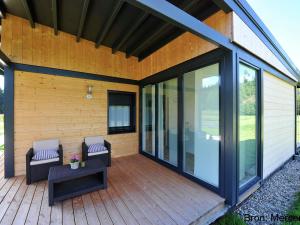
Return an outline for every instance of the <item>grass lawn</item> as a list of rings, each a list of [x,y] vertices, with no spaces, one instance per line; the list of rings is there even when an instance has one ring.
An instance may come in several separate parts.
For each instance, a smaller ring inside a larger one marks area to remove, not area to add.
[[[229,213],[222,217],[214,223],[212,224],[215,225],[247,225],[237,214]]]
[[[4,150],[4,118],[3,114],[0,114],[0,150]]]
[[[300,217],[300,191],[297,195],[295,202],[293,204],[292,209],[288,211],[287,215],[291,216],[292,217]],[[294,221],[292,222],[285,222],[284,225],[300,225],[300,221]]]

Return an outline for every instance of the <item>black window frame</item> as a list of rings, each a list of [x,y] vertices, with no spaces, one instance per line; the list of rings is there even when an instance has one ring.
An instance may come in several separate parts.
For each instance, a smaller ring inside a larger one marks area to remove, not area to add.
[[[115,134],[132,133],[136,132],[136,93],[134,92],[119,91],[113,90],[108,90],[107,93],[107,133],[110,134]],[[112,95],[116,95],[129,97],[130,101],[129,108],[130,106],[130,124],[129,126],[111,127],[109,125],[110,118],[109,117],[109,109],[111,105],[115,105],[110,102],[110,96]]]

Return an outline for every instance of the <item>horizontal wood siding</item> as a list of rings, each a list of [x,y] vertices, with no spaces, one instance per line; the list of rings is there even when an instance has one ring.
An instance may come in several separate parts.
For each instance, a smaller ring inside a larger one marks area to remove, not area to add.
[[[264,137],[263,150],[263,177],[266,177],[280,166],[294,154],[295,138],[295,102],[294,87],[270,74],[264,71],[263,82],[264,116],[264,129],[263,133]]]
[[[83,39],[79,42],[75,41],[75,36],[62,32],[55,36],[52,28],[38,24],[36,24],[36,28],[32,29],[27,20],[8,14],[6,19],[2,19],[1,50],[14,62],[77,71],[126,78],[134,79],[138,80],[168,68],[214,49],[218,47],[194,35],[187,32],[180,36],[145,59],[141,62],[135,57],[126,58],[124,53],[119,52],[113,55],[111,49],[102,45],[96,50],[95,43]],[[231,37],[231,31],[232,15],[220,11],[205,20],[205,23],[228,37]]]
[[[34,140],[54,138],[59,138],[64,148],[64,162],[67,163],[69,158],[72,153],[81,153],[81,144],[85,136],[98,135],[103,135],[112,145],[112,155],[115,157],[137,153],[138,151],[138,132],[125,134],[107,135],[107,90],[115,90],[137,92],[137,107],[138,105],[138,86],[125,84],[80,79],[49,75],[15,71],[15,167],[16,175],[25,174],[25,155]],[[88,85],[93,85],[93,99],[87,100],[85,97]],[[137,127],[138,129],[138,110],[137,113]]]

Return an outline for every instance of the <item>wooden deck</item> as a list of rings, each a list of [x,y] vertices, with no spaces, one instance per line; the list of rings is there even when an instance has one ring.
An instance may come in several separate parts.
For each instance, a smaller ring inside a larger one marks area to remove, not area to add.
[[[64,224],[68,225],[77,224],[102,224],[106,225],[113,224],[126,224],[131,225],[140,224],[144,225],[151,224],[189,224],[197,220],[198,222],[209,214],[221,210],[224,206],[224,199],[211,192],[162,166],[140,155],[137,155],[115,159],[112,161],[112,166],[109,170],[108,189],[91,193],[55,204],[52,208],[48,206],[48,199],[47,182],[45,181],[27,186],[24,175],[8,179],[3,179],[3,155],[0,155],[0,224],[6,225],[13,224]]]

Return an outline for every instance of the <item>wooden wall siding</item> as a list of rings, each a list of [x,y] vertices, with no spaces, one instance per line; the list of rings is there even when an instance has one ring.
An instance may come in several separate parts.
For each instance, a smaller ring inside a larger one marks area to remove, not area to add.
[[[186,32],[151,55],[142,61],[142,66],[141,70],[142,76],[141,78],[144,78],[148,76],[164,70],[188,60],[217,48],[217,46],[194,35],[188,32]],[[225,14],[223,11],[220,11],[215,14],[204,21],[207,25],[213,28],[224,35],[230,38],[232,37],[232,13]]]
[[[250,51],[251,52],[258,57],[272,65],[283,73],[287,75],[291,78],[297,81],[297,80],[286,68],[280,61],[263,42],[256,35],[240,18],[237,14],[233,13],[232,14],[232,22],[233,32],[232,37],[234,42]]]
[[[94,135],[103,135],[112,145],[112,153],[113,157],[133,154],[138,153],[138,132],[134,133],[123,134],[107,135],[107,90],[117,90],[135,92],[137,93],[137,107],[139,102],[138,97],[138,86],[132,85],[80,79],[34,73],[15,71],[15,169],[16,175],[25,174],[25,155],[34,140],[55,138],[59,138],[64,148],[64,162],[67,163],[71,153],[81,153],[81,144],[84,137]],[[93,99],[89,100],[85,99],[87,89],[87,85],[93,85]],[[138,129],[138,110],[137,112],[137,127]]]
[[[27,20],[8,14],[6,18],[2,20],[2,41],[1,50],[14,62],[56,68],[118,77],[135,79],[138,80],[168,68],[214,49],[218,47],[192,34],[187,32],[160,49],[144,60],[140,62],[134,56],[127,59],[123,53],[111,54],[111,49],[101,45],[97,50],[94,46],[94,43],[83,39],[78,43],[75,40],[75,36],[62,32],[55,36],[52,28],[38,24],[36,24],[36,28],[32,29]],[[204,21],[205,23],[226,36],[231,37],[232,18],[231,14],[226,14],[220,11]]]
[[[265,72],[263,76],[263,82],[264,116],[263,133],[264,137],[263,150],[263,177],[265,178],[280,166],[294,154],[295,138],[295,102],[294,87],[270,74]]]
[[[124,53],[111,54],[111,48],[100,46],[97,50],[93,42],[82,39],[79,43],[75,41],[75,36],[62,32],[55,36],[52,28],[38,24],[36,24],[36,28],[32,29],[27,20],[8,14],[6,18],[2,20],[2,26],[3,26],[1,38],[2,43],[1,48],[6,55],[14,62],[49,67],[98,74],[139,80],[140,69],[139,71],[140,66],[136,57],[131,57],[127,60]]]

